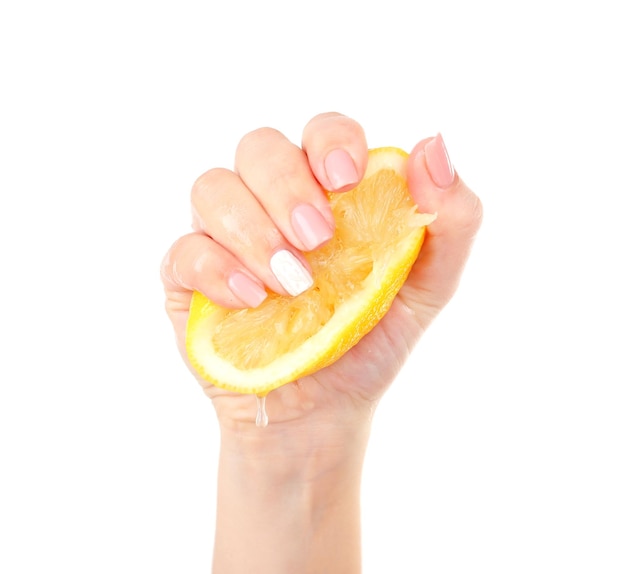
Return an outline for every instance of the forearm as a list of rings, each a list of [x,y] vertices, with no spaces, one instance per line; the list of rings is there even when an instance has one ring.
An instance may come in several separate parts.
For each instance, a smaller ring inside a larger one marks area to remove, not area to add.
[[[319,436],[325,432],[313,426],[283,436],[281,428],[268,429],[258,429],[244,436],[228,432],[222,433],[218,483],[218,500],[216,534],[214,554],[214,574],[283,574],[328,572],[334,574],[351,574],[360,572],[361,560],[360,533],[360,487],[362,466],[370,425],[338,434],[332,441]]]

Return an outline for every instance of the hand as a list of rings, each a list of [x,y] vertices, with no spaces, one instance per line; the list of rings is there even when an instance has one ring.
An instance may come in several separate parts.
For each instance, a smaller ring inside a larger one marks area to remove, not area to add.
[[[330,238],[334,223],[323,188],[340,193],[352,188],[361,180],[367,164],[367,143],[361,126],[343,115],[331,113],[314,117],[304,129],[302,150],[287,140],[281,133],[265,127],[243,137],[236,152],[235,172],[214,168],[197,179],[192,191],[193,225],[195,232],[178,239],[164,260],[162,275],[167,297],[167,308],[183,357],[186,319],[192,290],[198,290],[224,307],[256,306],[263,300],[266,287],[282,294],[289,294],[270,268],[270,256],[278,250],[287,250],[306,266],[301,251],[314,249]],[[387,315],[360,343],[334,364],[310,376],[273,391],[268,398],[272,425],[313,416],[328,419],[328,411],[338,411],[344,421],[347,415],[367,415],[401,368],[417,339],[454,293],[481,218],[481,203],[453,171],[440,135],[420,142],[410,153],[408,175],[410,191],[421,211],[438,213],[438,219],[431,224],[418,261]],[[221,424],[255,423],[255,398],[226,392],[198,379],[214,402]]]

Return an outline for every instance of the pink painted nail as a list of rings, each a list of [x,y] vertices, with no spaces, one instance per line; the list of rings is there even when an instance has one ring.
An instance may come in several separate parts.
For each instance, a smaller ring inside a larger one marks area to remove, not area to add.
[[[259,306],[264,301],[267,296],[266,292],[259,284],[243,273],[238,271],[233,272],[228,279],[228,285],[234,294],[250,307],[254,308]]]
[[[324,218],[316,208],[309,204],[301,204],[294,209],[291,216],[292,224],[296,234],[308,250],[312,250],[329,240],[332,236],[333,232]]]
[[[453,183],[455,176],[455,172],[451,162],[441,134],[437,134],[437,136],[427,144],[424,149],[426,164],[429,173],[434,183],[439,187],[443,189],[447,188]]]
[[[332,188],[330,191],[336,191],[348,186],[358,183],[358,174],[352,157],[343,149],[335,149],[328,154],[325,159],[324,164],[327,176]]]

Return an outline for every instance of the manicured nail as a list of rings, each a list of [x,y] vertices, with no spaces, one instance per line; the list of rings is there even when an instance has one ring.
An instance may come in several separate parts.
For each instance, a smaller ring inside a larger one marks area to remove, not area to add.
[[[238,271],[233,272],[228,279],[228,285],[234,294],[250,307],[253,308],[257,307],[267,298],[267,292],[259,284],[243,273]]]
[[[282,250],[275,253],[270,260],[270,267],[276,278],[287,292],[292,296],[296,296],[302,293],[308,289],[313,285],[313,280],[308,271],[296,257],[292,253],[287,250]]]
[[[450,186],[454,182],[455,172],[451,162],[441,134],[437,134],[437,136],[427,144],[424,149],[426,164],[429,173],[434,183],[439,187],[444,189]]]
[[[358,174],[354,162],[349,154],[344,149],[335,149],[326,156],[324,163],[327,176],[331,185],[331,191],[339,190],[347,186],[356,184],[358,181]]]
[[[293,227],[298,237],[308,250],[313,250],[330,239],[334,233],[324,218],[316,208],[309,204],[302,204],[293,209],[291,217]]]

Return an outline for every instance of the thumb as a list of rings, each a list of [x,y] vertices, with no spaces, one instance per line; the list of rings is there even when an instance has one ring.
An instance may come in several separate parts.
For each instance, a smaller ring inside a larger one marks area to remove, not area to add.
[[[417,262],[407,281],[403,295],[408,305],[426,314],[426,318],[432,319],[444,306],[453,295],[457,287],[474,239],[482,221],[482,205],[479,199],[463,182],[453,168],[442,137],[438,136],[420,142],[410,154],[407,167],[407,177],[409,190],[421,213],[437,213],[437,219],[428,226],[426,237]]]

